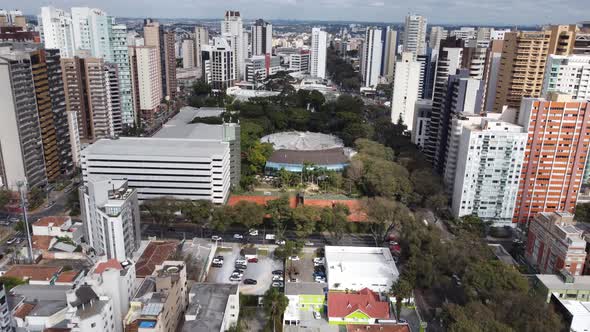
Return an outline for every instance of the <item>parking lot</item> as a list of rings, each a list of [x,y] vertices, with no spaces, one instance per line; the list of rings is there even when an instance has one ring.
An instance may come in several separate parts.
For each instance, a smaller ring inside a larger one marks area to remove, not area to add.
[[[244,271],[244,274],[240,283],[240,292],[244,294],[255,295],[262,295],[270,288],[272,281],[272,271],[277,270],[283,270],[283,263],[272,258],[272,253],[274,250],[274,246],[259,246],[258,263],[247,263],[247,267]],[[240,256],[241,245],[235,243],[225,243],[224,246],[229,248],[224,248],[218,249],[217,255],[225,256],[223,266],[218,268],[212,266],[207,277],[207,282],[224,283],[239,283],[228,280],[235,269],[234,263]],[[257,285],[247,285],[242,282],[246,279],[253,279],[257,281]]]
[[[315,249],[311,248],[304,248],[299,255],[299,260],[287,260],[286,265],[285,274],[287,280],[295,279],[299,282],[315,282],[313,275],[314,271],[314,265],[313,260],[316,256]]]

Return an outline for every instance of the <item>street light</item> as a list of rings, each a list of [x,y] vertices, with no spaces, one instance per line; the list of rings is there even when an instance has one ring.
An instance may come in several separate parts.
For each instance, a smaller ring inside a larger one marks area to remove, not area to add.
[[[29,227],[27,212],[27,193],[26,195],[27,183],[24,181],[18,181],[17,186],[19,191],[24,224],[26,232],[27,240],[27,247],[28,251],[29,263],[33,263],[33,255],[32,244]]]

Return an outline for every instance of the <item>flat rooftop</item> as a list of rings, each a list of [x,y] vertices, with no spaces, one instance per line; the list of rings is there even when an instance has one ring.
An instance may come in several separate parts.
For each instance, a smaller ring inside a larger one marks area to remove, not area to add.
[[[144,137],[136,138],[126,137],[115,139],[101,139],[84,149],[83,153],[87,155],[106,155],[137,156],[141,157],[146,156],[197,158],[209,158],[215,155],[224,155],[229,149],[229,143],[216,141],[164,138]]]
[[[380,247],[358,247],[336,246],[326,246],[325,250],[326,266],[328,270],[328,275],[332,275],[340,273],[348,273],[355,277],[362,278],[390,278],[400,275],[392,256],[388,248]]]
[[[190,303],[185,315],[197,316],[195,320],[189,320],[185,321],[182,331],[189,332],[197,332],[220,331],[228,300],[230,295],[238,293],[238,285],[234,284],[195,283],[191,288],[189,297]]]
[[[307,282],[289,282],[285,284],[285,295],[324,295],[327,291],[327,283]]]
[[[536,276],[538,280],[544,284],[549,290],[590,290],[590,276],[574,276],[574,283],[566,283],[560,276],[553,274],[537,274]]]

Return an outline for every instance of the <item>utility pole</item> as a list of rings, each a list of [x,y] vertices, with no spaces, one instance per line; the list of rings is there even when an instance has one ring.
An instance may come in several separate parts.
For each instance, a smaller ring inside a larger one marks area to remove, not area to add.
[[[32,244],[28,220],[27,209],[27,185],[25,181],[18,181],[17,184],[19,191],[23,216],[23,220],[27,238],[27,246],[29,261],[29,263],[33,264],[33,255]]]

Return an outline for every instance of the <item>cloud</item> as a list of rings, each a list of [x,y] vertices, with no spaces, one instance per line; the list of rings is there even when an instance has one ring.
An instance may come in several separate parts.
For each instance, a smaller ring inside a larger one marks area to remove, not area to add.
[[[384,7],[385,5],[385,3],[381,1],[377,1],[379,2],[374,2],[369,5],[372,7]]]

